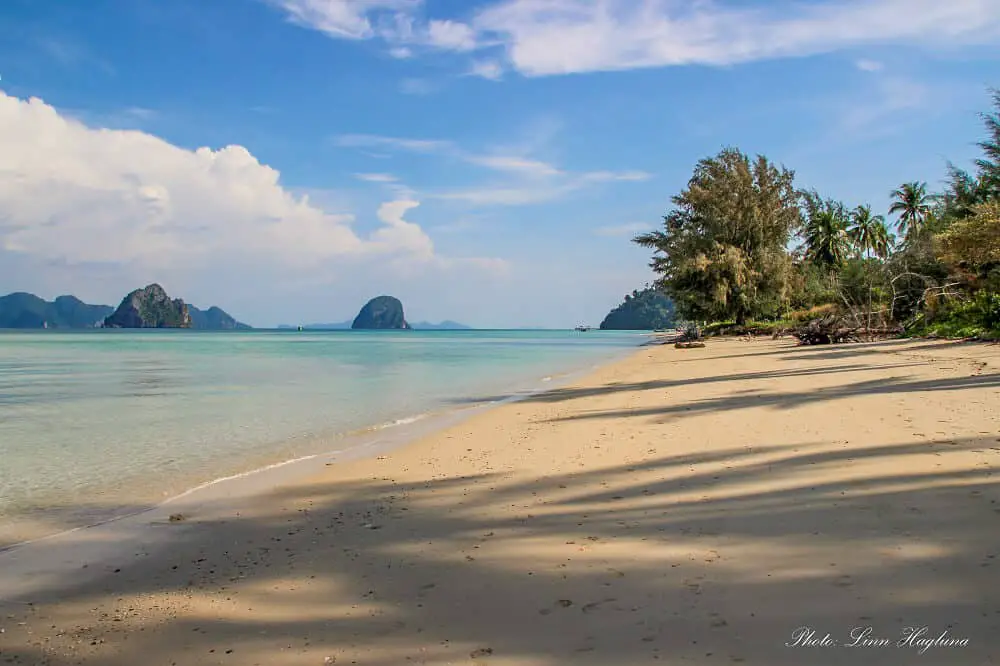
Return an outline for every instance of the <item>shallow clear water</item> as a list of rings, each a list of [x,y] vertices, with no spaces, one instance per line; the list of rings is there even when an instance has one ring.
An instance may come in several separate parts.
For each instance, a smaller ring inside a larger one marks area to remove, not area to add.
[[[160,330],[98,331],[0,331],[0,521],[62,511],[67,525],[104,517],[101,512],[120,512],[171,496],[197,484],[271,463],[336,448],[337,438],[351,432],[465,404],[489,400],[537,385],[545,378],[607,361],[646,340],[635,332],[489,331],[267,331],[203,332]]]

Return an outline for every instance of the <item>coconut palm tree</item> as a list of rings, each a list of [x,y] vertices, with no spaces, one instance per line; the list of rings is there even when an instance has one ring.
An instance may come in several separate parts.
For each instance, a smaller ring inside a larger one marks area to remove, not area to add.
[[[914,181],[903,184],[892,192],[891,196],[894,200],[889,209],[889,215],[898,214],[897,228],[904,238],[904,242],[912,240],[924,227],[931,213],[930,198],[927,192],[926,183]]]
[[[879,215],[873,215],[870,205],[860,205],[851,212],[851,225],[848,229],[848,234],[858,251],[863,257],[876,256],[883,259],[888,255],[890,246],[889,231],[883,216]]]
[[[801,233],[805,246],[805,254],[807,259],[820,266],[830,269],[842,264],[849,251],[851,242],[847,231],[848,216],[842,203],[831,200],[823,200],[816,191],[801,193],[804,205],[805,223]]]

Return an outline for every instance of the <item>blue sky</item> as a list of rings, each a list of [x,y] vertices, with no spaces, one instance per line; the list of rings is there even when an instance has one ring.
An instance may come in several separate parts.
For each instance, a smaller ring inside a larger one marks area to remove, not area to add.
[[[114,305],[130,289],[155,281],[196,306],[219,305],[255,326],[350,319],[369,297],[388,292],[403,299],[410,320],[456,319],[479,327],[595,325],[623,294],[650,280],[647,251],[628,242],[632,234],[657,224],[698,159],[729,145],[767,156],[797,171],[797,184],[843,200],[887,209],[889,190],[906,180],[942,181],[948,158],[962,165],[974,158],[989,86],[999,86],[1000,3],[995,0],[815,0],[807,3],[776,0],[150,0],[4,0],[0,13],[0,293],[24,289],[48,298],[64,293]]]

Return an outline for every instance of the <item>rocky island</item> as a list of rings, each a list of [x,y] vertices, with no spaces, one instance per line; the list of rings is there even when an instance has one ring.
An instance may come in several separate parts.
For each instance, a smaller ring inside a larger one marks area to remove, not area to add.
[[[192,320],[189,308],[182,299],[170,299],[161,285],[155,283],[134,291],[125,296],[118,308],[104,320],[104,328],[192,328]]]
[[[372,330],[381,329],[411,330],[411,326],[405,321],[403,306],[400,300],[391,296],[382,295],[372,299],[363,307],[351,325],[352,329]]]
[[[646,287],[642,291],[634,290],[631,295],[626,295],[623,302],[608,314],[599,326],[601,330],[653,330],[672,327],[675,322],[675,315],[673,302],[664,294],[652,288]]]

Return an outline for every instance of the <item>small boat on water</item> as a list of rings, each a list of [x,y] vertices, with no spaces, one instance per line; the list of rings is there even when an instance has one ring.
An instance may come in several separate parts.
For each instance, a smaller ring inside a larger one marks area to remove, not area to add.
[[[592,330],[593,327],[582,325],[575,327],[576,332],[577,331],[584,332],[591,330]]]

